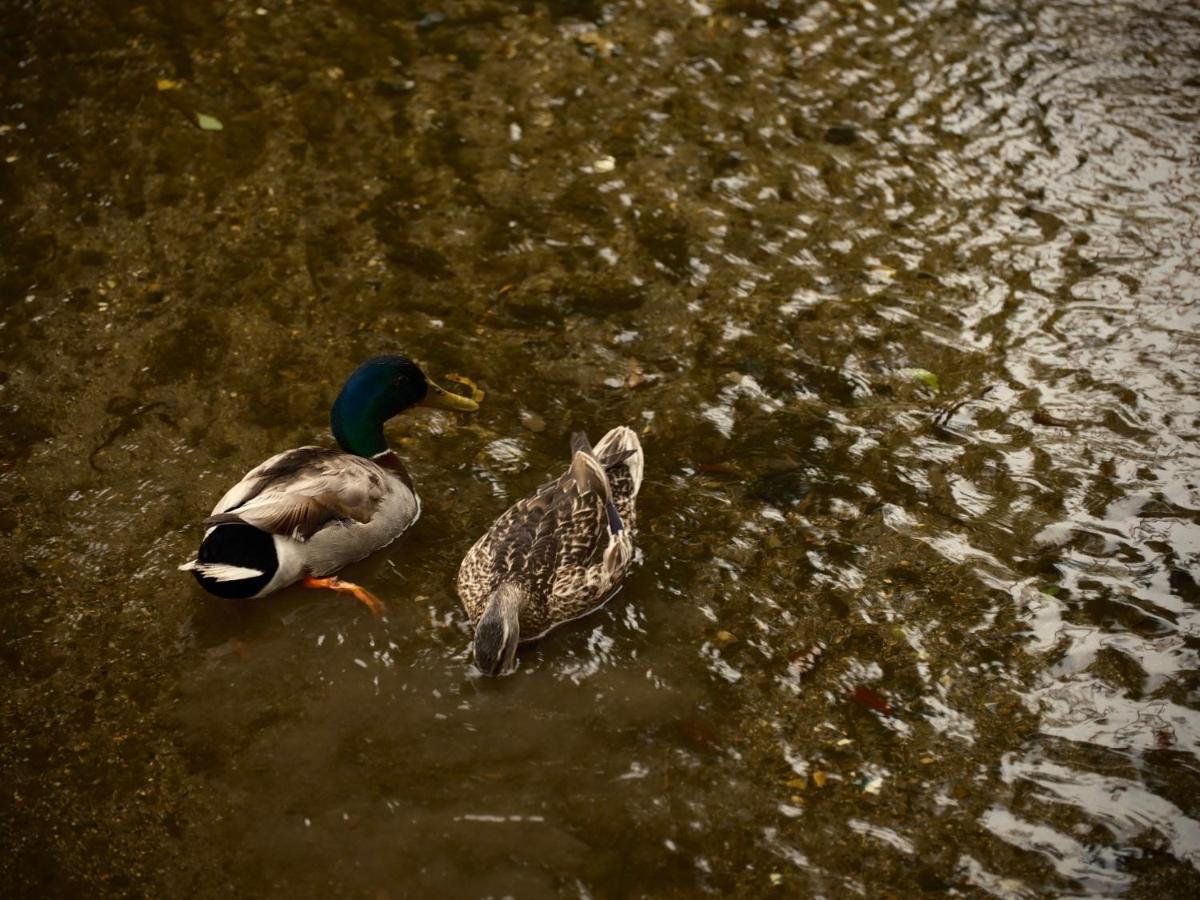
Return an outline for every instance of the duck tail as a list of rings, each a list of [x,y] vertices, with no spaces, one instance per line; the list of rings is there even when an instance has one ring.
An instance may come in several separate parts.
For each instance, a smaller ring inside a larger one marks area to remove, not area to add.
[[[615,535],[624,530],[624,524],[613,500],[612,488],[604,468],[589,448],[585,449],[579,448],[575,452],[569,472],[582,493],[592,492],[600,497],[607,515],[610,532]],[[572,446],[576,443],[573,437]]]
[[[599,495],[606,503],[611,502],[612,496],[611,487],[604,469],[594,455],[581,450],[574,453],[569,473],[582,493],[593,492]]]
[[[589,456],[595,456],[593,449],[585,431],[579,431],[572,434],[570,440],[570,446],[572,455],[582,452]]]
[[[607,470],[622,464],[627,466],[633,483],[632,495],[636,496],[639,492],[644,470],[644,453],[638,436],[632,429],[625,426],[619,426],[607,432],[594,448],[593,453]]]

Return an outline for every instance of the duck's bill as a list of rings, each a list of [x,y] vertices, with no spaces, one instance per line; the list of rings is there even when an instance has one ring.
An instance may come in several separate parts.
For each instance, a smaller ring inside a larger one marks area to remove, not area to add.
[[[449,410],[468,412],[473,412],[479,409],[478,403],[474,400],[448,391],[429,381],[427,394],[421,404],[426,406]]]

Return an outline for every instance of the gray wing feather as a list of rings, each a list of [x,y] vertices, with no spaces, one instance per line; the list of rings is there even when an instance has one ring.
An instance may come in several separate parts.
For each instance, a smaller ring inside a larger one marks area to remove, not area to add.
[[[338,522],[370,522],[386,492],[383,471],[371,461],[342,452],[324,448],[306,447],[284,453],[249,473],[238,487],[234,505],[217,509],[205,522],[206,527],[231,522],[243,522],[270,533],[306,540],[322,529]]]

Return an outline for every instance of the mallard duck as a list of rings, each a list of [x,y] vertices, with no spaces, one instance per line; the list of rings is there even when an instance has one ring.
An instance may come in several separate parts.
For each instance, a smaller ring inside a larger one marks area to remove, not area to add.
[[[261,597],[299,581],[310,588],[326,588],[350,593],[379,616],[383,606],[373,594],[358,585],[331,577],[335,572],[391,543],[417,520],[421,506],[408,470],[386,443],[383,423],[416,404],[468,412],[478,408],[476,401],[449,392],[429,381],[418,366],[402,356],[380,356],[364,362],[348,378],[331,409],[331,430],[340,450],[310,446],[280,452],[250,471],[223,496],[203,523],[206,530],[197,558],[179,568],[192,572],[202,588],[220,597],[244,599]]]
[[[632,564],[636,521],[635,501],[643,478],[644,456],[637,434],[623,425],[608,432],[593,451],[584,433],[572,436],[572,461],[566,472],[510,507],[472,547],[461,564],[456,587],[475,630],[474,659],[481,672],[490,676],[513,671],[518,644],[538,639],[558,625],[583,616],[602,606],[621,584]]]

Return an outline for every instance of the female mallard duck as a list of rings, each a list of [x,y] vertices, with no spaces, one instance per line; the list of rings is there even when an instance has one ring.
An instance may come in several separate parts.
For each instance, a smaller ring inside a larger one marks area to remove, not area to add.
[[[179,567],[192,573],[203,588],[219,597],[244,599],[260,597],[302,580],[305,586],[350,592],[378,615],[383,608],[377,598],[360,586],[328,576],[392,542],[417,520],[421,508],[411,477],[384,437],[383,423],[416,404],[469,412],[478,409],[476,401],[447,392],[429,381],[418,366],[402,356],[380,356],[366,361],[348,378],[331,410],[331,428],[340,450],[310,446],[284,451],[257,466],[223,496],[204,523],[206,531],[197,559]]]
[[[642,479],[644,455],[637,435],[628,427],[617,427],[606,434],[593,451],[583,433],[572,436],[573,459],[566,473],[510,507],[465,555],[458,576],[458,592],[475,629],[474,658],[483,674],[494,675],[513,671],[517,644],[538,639],[558,625],[583,616],[600,607],[620,585],[631,566],[636,525],[635,501]]]

